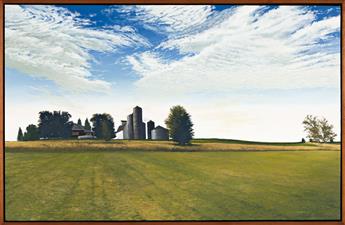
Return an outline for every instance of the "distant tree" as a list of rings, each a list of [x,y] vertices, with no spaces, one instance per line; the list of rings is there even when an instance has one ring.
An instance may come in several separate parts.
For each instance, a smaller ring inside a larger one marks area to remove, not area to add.
[[[90,120],[92,122],[93,126],[92,130],[94,131],[97,138],[100,139],[110,140],[110,139],[115,137],[114,123],[111,115],[104,113],[102,114],[94,114]]]
[[[23,133],[21,128],[19,127],[18,133],[17,136],[17,141],[23,141],[24,139]]]
[[[42,111],[40,112],[39,113],[39,123],[38,125],[40,133],[40,136],[46,138],[70,138],[72,130],[73,122],[69,121],[71,117],[71,115],[67,112],[55,111],[51,112],[47,111]]]
[[[311,139],[316,142],[319,142],[321,138],[320,129],[319,123],[317,117],[311,115],[307,115],[303,122],[302,122],[304,126],[304,131],[308,132],[307,133],[307,137]]]
[[[24,133],[23,140],[27,141],[38,140],[39,138],[39,130],[37,126],[33,124],[31,124],[26,127],[26,132]]]
[[[336,136],[335,132],[333,130],[333,125],[329,124],[329,122],[324,118],[322,118],[319,122],[321,134],[321,141],[324,142],[333,142],[333,141]]]
[[[169,134],[173,141],[178,142],[179,145],[182,145],[189,144],[194,135],[193,128],[193,124],[191,120],[191,117],[187,112],[182,106],[176,105],[178,106],[174,106],[170,109],[170,113],[168,117],[165,121],[166,124],[169,130]]]
[[[86,119],[85,122],[84,128],[87,130],[91,130],[91,126],[88,119]]]
[[[333,141],[336,136],[335,132],[333,130],[333,125],[329,124],[329,123],[325,118],[319,119],[316,117],[311,115],[307,115],[303,122],[304,128],[304,130],[308,133],[307,137],[310,138],[310,142],[324,142],[324,143],[328,142]]]
[[[102,136],[102,138],[108,141],[112,139],[114,137],[111,128],[108,124],[110,124],[107,121],[103,120],[100,123],[100,128]]]
[[[77,124],[81,126],[82,126],[82,123],[80,118],[79,117]]]
[[[302,138],[301,143],[305,143],[306,142],[304,138]]]

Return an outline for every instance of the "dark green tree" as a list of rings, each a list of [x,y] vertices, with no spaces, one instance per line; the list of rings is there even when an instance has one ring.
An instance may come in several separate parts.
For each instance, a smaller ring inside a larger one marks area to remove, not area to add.
[[[17,136],[17,141],[23,141],[24,139],[23,133],[21,128],[19,127],[18,133]]]
[[[87,130],[91,130],[91,126],[88,119],[86,117],[84,128]]]
[[[111,115],[104,113],[102,114],[94,114],[90,120],[91,121],[93,126],[92,130],[94,131],[97,138],[100,139],[110,140],[110,139],[115,137],[114,123]]]
[[[40,135],[39,130],[37,126],[33,124],[31,124],[26,127],[26,132],[24,134],[23,140],[27,141],[38,140]]]
[[[101,127],[100,129],[102,134],[102,138],[108,141],[112,139],[114,137],[113,134],[114,132],[111,131],[111,127],[107,124],[109,124],[107,121],[103,120],[100,123],[100,127]]]
[[[82,123],[80,118],[79,117],[77,124],[81,126],[82,126]]]
[[[70,138],[71,136],[71,131],[73,124],[74,123],[68,120],[72,117],[71,116],[68,112],[55,111],[51,112],[47,111],[41,111],[39,114],[39,123],[38,125],[40,133],[40,136],[46,138]]]
[[[193,124],[191,120],[191,117],[187,112],[182,106],[176,105],[178,106],[175,106],[170,109],[170,113],[168,117],[165,122],[169,130],[169,134],[173,141],[178,142],[179,145],[182,145],[189,144],[194,135],[193,128]]]

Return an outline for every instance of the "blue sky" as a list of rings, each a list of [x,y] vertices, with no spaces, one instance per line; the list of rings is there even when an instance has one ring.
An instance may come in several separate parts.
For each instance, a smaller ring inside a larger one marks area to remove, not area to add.
[[[41,110],[68,110],[73,116],[73,120],[90,118],[93,113],[108,112],[114,117],[116,126],[137,105],[144,107],[144,119],[152,119],[162,126],[171,106],[178,104],[185,106],[192,116],[196,137],[213,137],[268,141],[297,141],[305,136],[301,122],[308,113],[329,119],[334,124],[336,132],[340,133],[340,6],[258,6],[216,5],[173,6],[79,5],[5,5],[5,86],[6,140],[14,140],[19,126],[23,128],[30,123],[37,123],[37,113]]]

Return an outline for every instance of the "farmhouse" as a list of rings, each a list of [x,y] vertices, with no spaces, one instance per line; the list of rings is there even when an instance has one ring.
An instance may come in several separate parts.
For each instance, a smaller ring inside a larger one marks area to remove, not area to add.
[[[82,126],[74,123],[72,127],[72,137],[76,137],[76,138],[80,136],[87,135],[89,135],[93,136],[94,134],[95,133],[91,130],[88,130],[86,129]]]

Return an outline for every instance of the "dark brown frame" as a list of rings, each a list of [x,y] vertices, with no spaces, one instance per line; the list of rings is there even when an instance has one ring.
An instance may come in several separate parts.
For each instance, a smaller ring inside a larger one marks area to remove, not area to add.
[[[344,42],[345,18],[344,8],[345,0],[0,0],[0,22],[1,26],[0,33],[0,47],[2,54],[0,54],[0,65],[1,69],[0,82],[0,98],[2,102],[0,106],[0,162],[0,223],[11,225],[30,225],[39,224],[60,225],[67,224],[90,225],[105,224],[118,225],[145,224],[149,224],[172,225],[176,224],[183,225],[233,225],[237,224],[244,225],[289,225],[293,224],[310,225],[345,225],[345,198],[344,194],[345,190],[344,170],[345,166],[345,154],[343,154],[344,147],[341,143],[341,217],[341,221],[248,221],[190,221],[192,222],[167,221],[151,222],[153,221],[141,222],[120,222],[115,221],[103,222],[82,222],[78,221],[74,222],[4,222],[4,142],[5,144],[4,135],[5,124],[4,111],[4,53],[4,5],[7,4],[102,4],[106,5],[113,4],[195,4],[286,4],[284,5],[304,4],[341,5],[341,86],[345,87],[345,80],[343,67],[345,60],[342,54],[345,52]],[[344,99],[345,97],[345,91],[341,87],[341,142],[345,136],[345,122],[342,117],[345,109]]]

